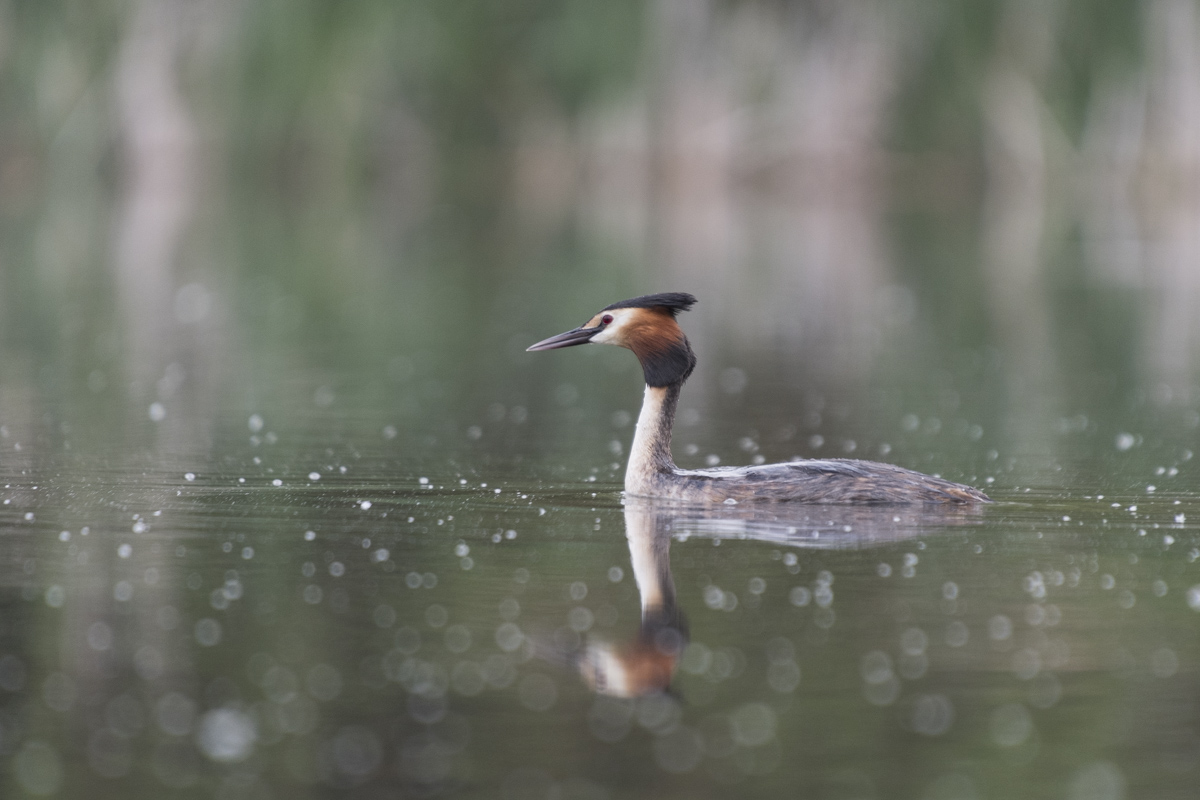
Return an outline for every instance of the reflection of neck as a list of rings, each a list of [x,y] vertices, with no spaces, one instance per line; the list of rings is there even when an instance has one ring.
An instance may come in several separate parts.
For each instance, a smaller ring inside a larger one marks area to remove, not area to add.
[[[673,580],[670,569],[669,554],[670,539],[668,530],[655,525],[655,515],[627,507],[625,511],[627,535],[633,573],[641,598],[643,625],[654,623],[670,623],[678,614]]]
[[[625,521],[633,574],[641,598],[642,616],[638,635],[632,641],[615,648],[600,642],[590,641],[585,656],[580,660],[579,668],[585,680],[598,691],[619,697],[634,697],[665,689],[669,686],[681,651],[688,639],[686,618],[676,604],[675,591],[669,564],[669,526],[650,510],[634,507],[636,500],[625,505]]]
[[[662,387],[646,386],[643,404],[639,415],[626,473],[625,488],[627,493],[638,495],[651,495],[655,476],[660,474],[673,472],[676,468],[671,454],[671,434],[681,386],[682,382]]]

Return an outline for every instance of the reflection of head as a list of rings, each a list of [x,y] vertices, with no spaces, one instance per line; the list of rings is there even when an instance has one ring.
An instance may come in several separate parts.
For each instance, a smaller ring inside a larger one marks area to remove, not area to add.
[[[585,681],[597,692],[622,697],[633,697],[668,689],[688,637],[687,620],[677,604],[669,560],[670,536],[745,539],[797,548],[850,549],[894,543],[949,527],[978,524],[982,518],[978,509],[959,510],[852,506],[812,506],[780,504],[713,508],[684,506],[646,498],[627,497],[624,514],[632,569],[641,599],[641,623],[636,638],[620,645],[590,638],[584,649],[572,658]]]
[[[661,649],[654,644],[645,642],[640,637],[634,643],[615,647],[611,643],[590,640],[577,666],[581,675],[590,688],[599,693],[620,697],[635,697],[667,689],[673,676],[681,647],[672,652]]]
[[[642,613],[638,635],[630,642],[618,645],[591,639],[577,661],[580,673],[591,688],[600,693],[623,697],[633,697],[667,689],[688,639],[688,629],[685,616],[676,604],[675,590],[669,564],[670,529],[647,509],[627,504],[625,511],[626,531],[630,549],[632,571],[641,597]]]

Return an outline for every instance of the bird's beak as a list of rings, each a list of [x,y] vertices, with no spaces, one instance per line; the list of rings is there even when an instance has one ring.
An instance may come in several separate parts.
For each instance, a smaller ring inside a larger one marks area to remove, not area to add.
[[[588,343],[592,337],[602,330],[601,326],[587,328],[581,327],[553,336],[528,347],[526,351],[543,351],[564,348]]]

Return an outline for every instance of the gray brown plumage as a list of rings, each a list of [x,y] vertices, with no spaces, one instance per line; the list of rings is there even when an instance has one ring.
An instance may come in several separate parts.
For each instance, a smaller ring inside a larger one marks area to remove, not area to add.
[[[628,495],[666,498],[687,503],[742,502],[777,502],[881,504],[888,503],[932,503],[955,504],[991,502],[988,497],[977,489],[888,464],[851,459],[813,459],[766,465],[690,470],[677,468],[670,452],[671,433],[681,388],[696,364],[695,356],[675,317],[697,301],[687,293],[668,293],[635,298],[608,306],[582,326],[531,346],[530,351],[556,349],[588,343],[613,344],[632,350],[643,367],[646,389],[626,472],[625,489]]]

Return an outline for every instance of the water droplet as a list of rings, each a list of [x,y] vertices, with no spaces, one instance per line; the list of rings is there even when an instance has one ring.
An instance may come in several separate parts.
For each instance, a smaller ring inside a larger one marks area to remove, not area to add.
[[[947,696],[940,694],[924,694],[917,698],[913,708],[912,726],[915,732],[928,736],[937,736],[946,733],[952,725],[955,717],[953,705]]]
[[[201,717],[196,737],[197,744],[202,752],[212,760],[223,763],[232,763],[245,760],[251,753],[257,740],[257,728],[253,718],[241,711],[230,708],[219,708],[206,713]]]
[[[14,759],[15,774],[20,785],[31,794],[42,796],[55,794],[62,785],[64,774],[62,760],[57,751],[50,745],[42,741],[34,740],[26,742]]]
[[[52,585],[45,591],[45,601],[47,605],[54,608],[61,608],[65,602],[65,591],[63,587],[59,585]]]
[[[196,622],[194,629],[196,641],[203,646],[208,647],[214,646],[220,642],[222,632],[220,623],[213,619],[207,617]]]
[[[170,692],[158,700],[155,707],[155,717],[159,726],[165,733],[175,736],[184,736],[191,732],[195,716],[195,705],[192,700],[178,692]]]
[[[1186,600],[1190,608],[1195,611],[1200,612],[1200,584],[1197,584],[1189,589],[1186,594]]]
[[[989,721],[989,729],[994,742],[1003,747],[1015,747],[1026,741],[1033,732],[1033,721],[1031,715],[1024,705],[1016,703],[999,706],[992,714]]]
[[[1099,761],[1080,769],[1071,780],[1068,796],[1068,800],[1123,800],[1126,796],[1126,780],[1119,768],[1109,762]]]

